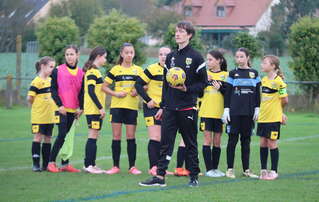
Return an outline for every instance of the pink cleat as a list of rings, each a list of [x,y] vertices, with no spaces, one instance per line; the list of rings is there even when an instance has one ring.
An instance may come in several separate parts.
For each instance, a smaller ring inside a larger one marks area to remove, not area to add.
[[[138,175],[142,173],[140,170],[139,170],[134,166],[130,168],[128,172],[131,174],[136,175]]]
[[[274,180],[278,178],[278,173],[277,175],[276,171],[271,170],[270,172],[269,170],[268,176],[267,174],[266,180]]]
[[[148,172],[150,175],[155,176],[157,175],[157,166],[153,166]]]
[[[120,168],[119,168],[115,166],[110,169],[104,172],[107,174],[111,175],[116,174],[120,172]]]
[[[267,180],[268,175],[268,171],[266,169],[262,169],[260,172],[260,174],[259,179],[262,180]]]

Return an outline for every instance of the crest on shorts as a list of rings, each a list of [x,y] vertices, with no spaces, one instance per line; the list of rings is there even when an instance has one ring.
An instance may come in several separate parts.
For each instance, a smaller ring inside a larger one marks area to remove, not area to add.
[[[251,78],[255,78],[255,73],[253,72],[249,72],[249,77]]]
[[[188,65],[192,64],[192,58],[188,58],[188,56],[185,61],[186,65]]]

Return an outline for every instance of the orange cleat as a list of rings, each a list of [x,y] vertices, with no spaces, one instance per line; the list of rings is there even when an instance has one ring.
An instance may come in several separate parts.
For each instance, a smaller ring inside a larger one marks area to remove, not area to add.
[[[137,175],[141,174],[142,172],[139,170],[134,166],[130,168],[129,171],[130,174]]]
[[[47,167],[47,171],[49,172],[56,173],[60,172],[59,168],[57,167],[55,163],[49,163]]]
[[[80,170],[73,167],[73,166],[69,164],[67,165],[60,168],[62,169],[59,169],[63,172],[74,172],[72,173],[82,172]]]
[[[110,175],[119,173],[120,172],[120,168],[119,168],[115,166],[110,169],[106,171],[105,172],[105,173]]]

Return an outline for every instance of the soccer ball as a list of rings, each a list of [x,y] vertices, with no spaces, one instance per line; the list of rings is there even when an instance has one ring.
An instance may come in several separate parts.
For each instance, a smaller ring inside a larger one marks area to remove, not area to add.
[[[183,69],[179,67],[174,67],[169,69],[166,75],[166,79],[169,84],[173,86],[176,86],[183,85],[186,79],[186,75]]]

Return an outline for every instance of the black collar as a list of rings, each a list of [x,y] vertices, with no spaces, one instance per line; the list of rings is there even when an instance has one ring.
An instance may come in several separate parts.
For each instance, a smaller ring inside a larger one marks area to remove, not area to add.
[[[178,54],[182,54],[188,51],[191,47],[189,44],[188,45],[181,49],[178,49],[177,52]]]

